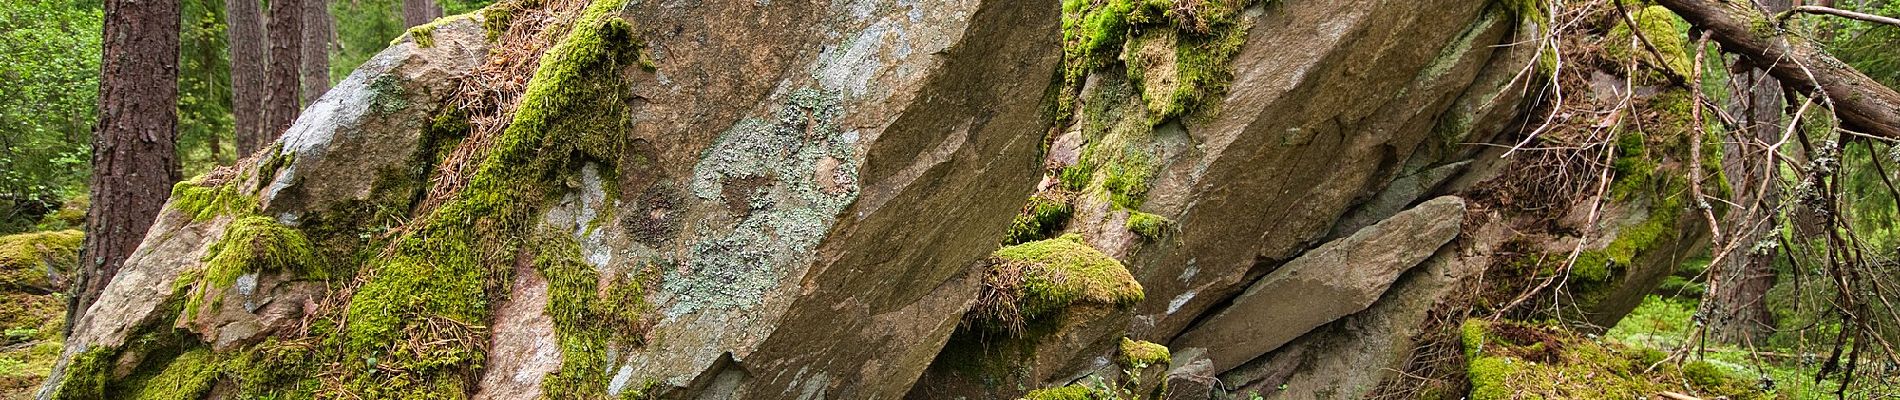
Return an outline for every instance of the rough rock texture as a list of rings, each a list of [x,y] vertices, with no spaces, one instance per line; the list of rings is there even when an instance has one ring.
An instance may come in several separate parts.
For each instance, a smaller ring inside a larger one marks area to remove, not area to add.
[[[1322,3],[1272,3],[1246,11],[1247,39],[1233,63],[1233,83],[1211,117],[1186,119],[1182,150],[1164,153],[1141,211],[1176,219],[1179,231],[1162,243],[1097,241],[1112,254],[1124,254],[1153,300],[1140,305],[1134,333],[1139,337],[1168,338],[1180,332],[1205,311],[1244,289],[1248,282],[1324,238],[1339,218],[1394,178],[1416,151],[1446,148],[1453,154],[1470,150],[1450,144],[1470,131],[1435,128],[1434,120],[1472,117],[1470,110],[1449,111],[1489,62],[1520,62],[1523,57],[1501,57],[1513,50],[1496,45],[1514,42],[1511,11],[1472,1],[1350,1]],[[1078,206],[1083,231],[1121,229],[1123,212],[1087,212],[1105,207]],[[1155,130],[1160,142],[1168,142],[1165,125]],[[1484,90],[1496,90],[1496,84],[1488,81]]]
[[[1464,200],[1449,196],[1430,200],[1347,237],[1325,244],[1285,264],[1252,285],[1227,307],[1181,335],[1170,344],[1171,348],[1188,349],[1197,348],[1205,349],[1216,370],[1228,370],[1291,341],[1316,327],[1363,310],[1379,299],[1399,276],[1417,265],[1458,234],[1465,213]]]
[[[371,59],[305,112],[282,139],[281,153],[266,150],[240,167],[244,176],[232,183],[280,216],[290,224],[307,212],[323,211],[369,198],[376,175],[365,171],[393,170],[407,172],[405,164],[416,149],[421,127],[460,77],[476,65],[483,52],[479,22],[462,21],[444,25],[437,37],[461,46],[422,48],[407,40],[396,44]],[[60,361],[39,394],[42,399],[52,397],[76,354],[97,349],[122,349],[139,330],[168,329],[177,318],[179,325],[196,325],[206,341],[221,349],[238,343],[237,338],[217,339],[221,336],[238,336],[249,343],[265,330],[258,316],[280,323],[295,323],[310,296],[306,287],[280,305],[296,309],[240,307],[245,301],[233,301],[222,318],[207,312],[204,319],[224,322],[186,323],[178,314],[177,303],[183,300],[175,283],[187,275],[202,274],[208,249],[221,238],[234,216],[181,208],[176,188],[173,201],[164,209],[137,252],[127,260],[123,272],[108,285],[98,301],[75,324]],[[273,165],[277,160],[289,161],[273,176],[260,162]],[[222,180],[233,180],[237,172],[221,171]],[[122,359],[137,360],[141,355],[125,354]],[[276,154],[295,154],[293,159],[285,160]],[[238,287],[208,289],[237,292]],[[251,276],[252,289],[258,288],[256,275]],[[263,288],[275,290],[268,278]]]
[[[383,183],[425,173],[427,169],[410,164],[422,143],[423,132],[439,108],[489,51],[478,19],[459,19],[439,24],[432,35],[434,46],[422,47],[412,40],[401,40],[361,65],[333,89],[336,94],[324,96],[306,107],[280,140],[277,152],[290,157],[259,194],[263,214],[294,223],[310,212],[325,212],[377,197],[399,198],[405,204],[414,193],[371,193]]]
[[[1234,1],[1232,13],[1143,15],[1138,29],[1088,31],[1140,11],[1100,11],[1120,1],[885,0],[668,2],[664,1],[503,1],[475,16],[455,16],[416,29],[311,106],[280,142],[239,165],[182,185],[139,251],[79,324],[41,398],[151,394],[129,375],[216,365],[178,396],[573,398],[1013,398],[1041,389],[1137,391],[1167,398],[1195,398],[1287,384],[1286,398],[1363,396],[1406,356],[1427,312],[1496,260],[1517,220],[1478,190],[1511,165],[1473,144],[1516,139],[1536,50],[1523,45],[1539,23],[1512,3],[1462,0]],[[1145,295],[1115,306],[1077,303],[1014,332],[966,316],[999,281],[985,257],[1020,234],[1030,240],[1066,234],[1123,265]],[[1603,318],[1618,318],[1659,277],[1651,274],[1698,243],[1692,232],[1645,244],[1596,294]],[[240,220],[281,228],[316,250],[235,271],[209,266]],[[1651,211],[1669,207],[1651,195],[1615,198],[1590,249],[1614,247],[1618,233],[1651,226]],[[1118,352],[1130,338],[1173,345],[1173,361],[1131,367]],[[1549,234],[1528,245],[1550,251],[1576,240]]]

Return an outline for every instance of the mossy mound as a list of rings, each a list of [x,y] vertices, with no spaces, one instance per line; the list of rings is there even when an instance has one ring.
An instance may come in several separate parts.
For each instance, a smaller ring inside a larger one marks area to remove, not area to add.
[[[1020,333],[1027,323],[1055,314],[1077,302],[1123,307],[1131,306],[1144,298],[1142,287],[1120,262],[1085,243],[1080,235],[1069,234],[1056,238],[1036,241],[1000,248],[989,257],[990,267],[976,306],[966,315],[965,324],[987,326]]]
[[[63,283],[49,279],[47,272],[49,267],[62,276],[69,276],[75,267],[84,235],[77,229],[16,234],[0,237],[0,398],[30,398],[49,372],[61,353],[60,329],[64,320],[65,300]]]
[[[1462,326],[1462,338],[1471,390],[1469,398],[1475,400],[1538,398],[1650,398],[1664,392],[1677,392],[1705,398],[1754,399],[1767,398],[1765,394],[1752,390],[1746,379],[1713,367],[1708,362],[1664,363],[1664,354],[1651,350],[1635,350],[1615,344],[1601,343],[1560,329],[1513,322],[1491,322],[1473,319]]]
[[[1023,295],[1019,310],[1024,316],[1032,318],[1058,310],[1076,302],[1117,305],[1131,305],[1143,299],[1142,287],[1120,262],[1083,242],[1080,235],[1070,234],[1058,238],[1026,243],[1000,249],[992,254],[992,260],[1004,268],[1019,268],[1023,270]]]
[[[84,233],[77,230],[63,230],[26,233],[4,236],[0,236],[0,290],[9,291],[22,290],[40,292],[50,292],[59,290],[50,280],[46,270],[50,266],[55,273],[66,275],[71,273],[78,259],[78,253],[83,243]]]
[[[1163,345],[1150,342],[1123,338],[1119,348],[1121,357],[1117,360],[1122,366],[1133,369],[1138,369],[1150,366],[1171,364],[1171,354],[1169,349]]]

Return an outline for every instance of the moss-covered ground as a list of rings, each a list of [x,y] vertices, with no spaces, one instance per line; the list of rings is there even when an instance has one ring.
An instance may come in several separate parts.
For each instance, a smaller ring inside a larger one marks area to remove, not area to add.
[[[1752,399],[1773,397],[1756,389],[1753,380],[1720,368],[1705,360],[1676,361],[1667,359],[1667,354],[1657,350],[1595,340],[1555,327],[1506,321],[1496,322],[1475,319],[1465,322],[1462,333],[1472,400],[1540,398],[1549,399],[1650,398],[1669,392],[1707,398]]]
[[[0,236],[0,398],[29,398],[50,371],[61,350],[60,332],[65,308],[64,279],[53,280],[48,271],[68,277],[78,260],[78,253],[84,234],[75,230],[33,232]]]

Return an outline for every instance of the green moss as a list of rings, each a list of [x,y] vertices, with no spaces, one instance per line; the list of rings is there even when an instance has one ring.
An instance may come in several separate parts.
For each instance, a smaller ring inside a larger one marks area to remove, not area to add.
[[[315,375],[319,367],[315,349],[310,343],[281,341],[276,338],[269,338],[264,342],[243,351],[224,364],[225,373],[236,386],[238,398],[312,398],[320,383]]]
[[[1118,398],[1112,393],[1107,393],[1097,389],[1081,385],[1071,385],[1058,387],[1033,390],[1024,395],[1020,400],[1105,400]]]
[[[1237,20],[1238,11],[1252,1],[1192,0],[1064,0],[1063,5],[1064,92],[1071,92],[1090,71],[1127,59],[1129,79],[1145,83],[1142,96],[1150,112],[1150,124],[1186,115],[1224,92],[1231,77],[1230,62],[1245,41],[1247,27]]]
[[[1496,0],[1497,3],[1501,4],[1511,11],[1512,16],[1520,20],[1526,20],[1540,25],[1545,23],[1548,18],[1546,14],[1547,9],[1543,0]]]
[[[252,273],[288,272],[300,277],[327,280],[330,271],[316,255],[311,244],[299,231],[282,225],[269,217],[252,216],[241,218],[227,226],[221,238],[208,249],[205,269],[191,296],[186,300],[185,316],[194,316],[208,296],[216,308],[222,292],[233,285],[240,276]]]
[[[1082,132],[1085,142],[1077,163],[1059,172],[1059,176],[1066,190],[1076,191],[1094,196],[1105,196],[1117,210],[1137,210],[1150,190],[1159,163],[1154,159],[1153,128],[1145,117],[1139,103],[1130,101],[1126,98],[1135,94],[1130,82],[1114,79],[1102,84],[1103,88],[1091,94],[1092,98],[1084,109]]]
[[[1025,205],[1013,221],[1003,243],[1005,245],[1011,245],[1048,238],[1052,234],[1059,231],[1073,213],[1073,206],[1058,194],[1039,194],[1030,198],[1029,203]]]
[[[1142,97],[1148,109],[1150,123],[1154,124],[1186,115],[1225,93],[1232,78],[1231,61],[1240,51],[1247,37],[1247,29],[1233,21],[1230,12],[1226,12],[1224,17],[1213,23],[1213,29],[1206,34],[1193,34],[1180,31],[1151,34],[1170,38],[1162,43],[1172,43],[1172,55],[1164,57],[1142,57],[1138,49],[1128,62],[1130,79],[1143,83]],[[1204,1],[1203,4],[1219,4],[1214,1]],[[1167,65],[1156,65],[1163,59]]]
[[[433,35],[434,31],[442,25],[458,20],[474,18],[476,13],[466,13],[452,16],[443,17],[427,23],[413,27],[407,30],[407,36],[412,38],[420,48],[430,48],[434,46]],[[391,42],[392,46],[401,42],[403,37],[398,37]]]
[[[283,168],[288,166],[295,161],[295,154],[283,151],[281,142],[273,144],[266,152],[269,156],[265,158],[256,167],[258,172],[257,189],[262,190],[270,183]]]
[[[611,377],[614,360],[608,357],[609,349],[640,345],[643,341],[641,315],[649,310],[638,278],[626,275],[609,280],[606,290],[601,289],[602,280],[599,269],[582,261],[579,246],[572,237],[560,234],[543,234],[536,242],[535,268],[548,280],[549,300],[546,311],[553,319],[563,361],[561,369],[541,383],[546,393],[562,393],[568,398],[609,399],[607,384]]]
[[[194,221],[204,221],[219,216],[234,216],[254,214],[258,208],[258,199],[254,196],[243,193],[234,181],[208,186],[203,183],[203,178],[185,181],[174,184],[168,206],[183,213],[193,216]]]
[[[1618,21],[1606,38],[1604,47],[1607,55],[1617,59],[1626,59],[1634,57],[1659,68],[1665,68],[1675,76],[1689,77],[1693,67],[1692,57],[1688,48],[1687,23],[1663,6],[1657,5],[1632,11],[1630,16],[1635,22],[1636,28],[1662,58],[1658,60],[1644,47],[1640,39],[1635,38],[1629,24]]]
[[[78,254],[84,238],[83,232],[76,230],[37,232],[0,236],[0,291],[28,289],[49,290],[55,289],[47,277],[46,270],[50,260],[52,269],[61,274],[71,274],[78,261]]]
[[[1124,367],[1136,369],[1144,368],[1148,366],[1171,364],[1171,356],[1170,351],[1166,346],[1146,341],[1133,340],[1124,337],[1121,341],[1119,349],[1121,357],[1117,361]]]
[[[1472,399],[1557,398],[1645,398],[1665,390],[1682,392],[1686,384],[1691,395],[1707,398],[1755,399],[1767,396],[1742,384],[1727,372],[1690,363],[1681,369],[1669,368],[1649,369],[1656,361],[1656,352],[1628,348],[1612,343],[1603,343],[1557,328],[1506,321],[1490,322],[1475,319],[1466,321],[1462,329]]]
[[[459,393],[470,383],[483,360],[483,341],[475,328],[489,317],[489,292],[508,280],[508,261],[526,230],[526,223],[543,204],[541,200],[561,174],[586,160],[614,160],[619,156],[627,120],[625,100],[614,96],[625,91],[617,72],[631,61],[640,46],[634,40],[632,26],[615,15],[625,0],[599,0],[587,5],[567,36],[543,55],[511,122],[487,157],[478,164],[466,187],[440,206],[410,224],[412,228],[392,245],[391,250],[368,265],[370,277],[352,296],[345,314],[349,323],[340,333],[341,359],[346,389],[369,398],[411,396],[421,393]]]
[[[1071,234],[1057,238],[1031,242],[1002,248],[993,253],[991,257],[997,265],[1023,269],[1022,295],[1018,310],[1027,320],[1059,310],[1079,301],[1101,304],[1128,306],[1141,301],[1143,297],[1142,289],[1121,263],[1083,242],[1079,235]]]
[[[103,399],[107,398],[106,386],[111,377],[111,371],[118,352],[102,347],[93,347],[75,356],[67,365],[64,378],[53,392],[52,399],[59,400],[69,399],[76,400]]]
[[[1150,240],[1157,240],[1164,236],[1173,225],[1173,221],[1155,214],[1136,211],[1131,211],[1125,224],[1126,228],[1139,235]]]
[[[1107,192],[1111,203],[1121,209],[1133,210],[1139,208],[1151,187],[1155,167],[1148,154],[1139,150],[1130,149],[1124,152],[1117,162],[1111,162],[1106,165],[1103,186]]]
[[[85,218],[90,206],[89,196],[84,195],[78,195],[69,198],[62,202],[60,208],[42,217],[34,229],[41,231],[54,231],[72,229],[83,229],[85,225]]]
[[[207,349],[197,348],[183,353],[174,358],[152,376],[135,378],[124,392],[130,395],[119,398],[146,400],[194,400],[204,398],[220,375],[220,366],[214,354]]]

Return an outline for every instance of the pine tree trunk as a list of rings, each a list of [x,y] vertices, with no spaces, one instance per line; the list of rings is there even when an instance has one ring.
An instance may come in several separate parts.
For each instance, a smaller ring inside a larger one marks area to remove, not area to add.
[[[265,119],[263,140],[260,145],[274,141],[291,125],[300,109],[300,73],[303,36],[302,32],[304,4],[298,0],[281,0],[270,2],[268,27],[269,53],[269,65],[267,71],[267,91],[265,101]]]
[[[306,3],[303,34],[302,68],[303,99],[305,104],[313,103],[329,89],[329,53],[331,34],[333,27],[327,0],[304,0]]]
[[[177,180],[176,137],[177,83],[179,54],[180,12],[178,0],[107,0],[104,4],[104,27],[99,121],[93,132],[91,201],[78,281],[68,304],[67,332],[78,321],[141,241],[169,195],[171,184]]]
[[[1720,265],[1711,265],[1709,277],[1711,292],[1706,294],[1711,338],[1718,341],[1746,345],[1764,340],[1773,327],[1773,316],[1766,306],[1766,295],[1776,282],[1772,262],[1778,254],[1775,247],[1754,245],[1766,239],[1773,239],[1774,224],[1761,222],[1773,217],[1777,196],[1777,181],[1761,150],[1780,137],[1783,125],[1783,86],[1767,72],[1737,58],[1731,65],[1729,112],[1743,122],[1737,140],[1726,140],[1723,170],[1737,205],[1730,208],[1722,224],[1740,244],[1723,258]],[[1780,12],[1791,8],[1790,0],[1756,0],[1757,5],[1770,12]]]
[[[263,146],[263,112],[265,92],[265,36],[262,15],[258,0],[226,0],[232,86],[232,109],[234,120],[234,139],[238,157],[248,156]]]
[[[442,12],[441,8],[432,0],[403,0],[403,13],[405,25],[411,27],[424,24],[433,20],[441,16]]]

